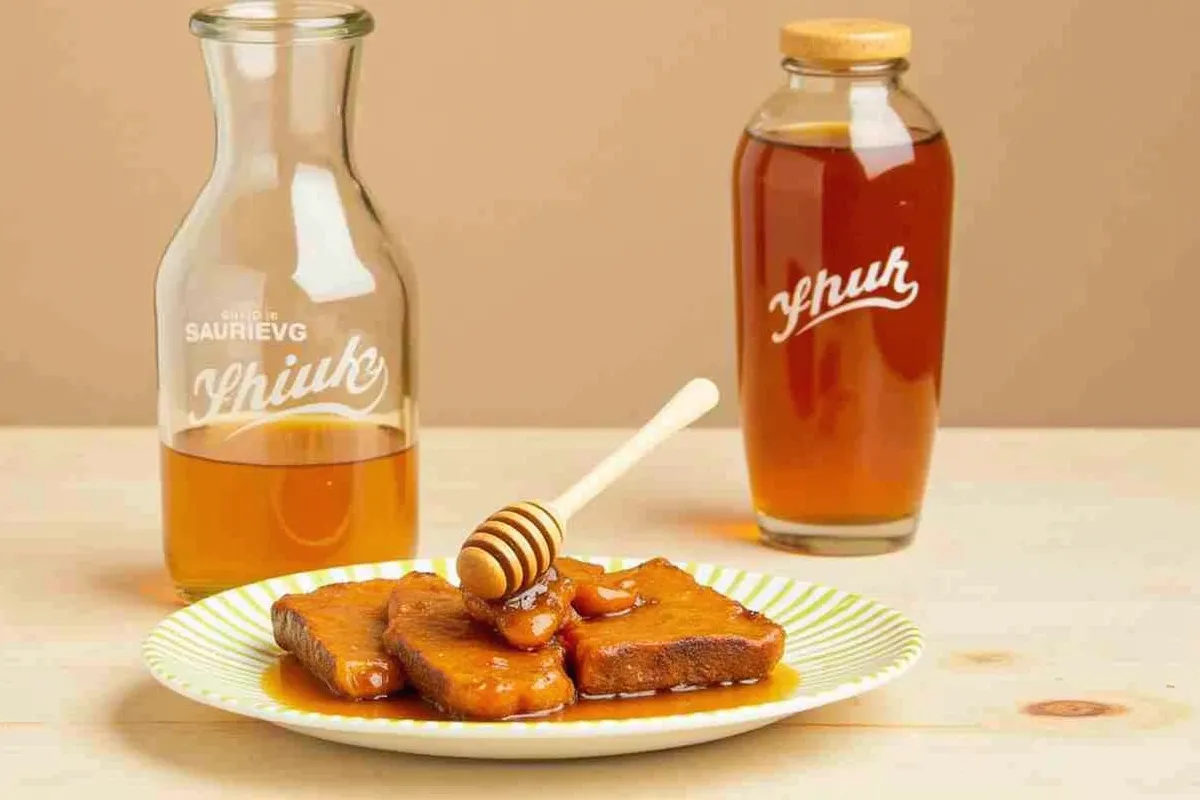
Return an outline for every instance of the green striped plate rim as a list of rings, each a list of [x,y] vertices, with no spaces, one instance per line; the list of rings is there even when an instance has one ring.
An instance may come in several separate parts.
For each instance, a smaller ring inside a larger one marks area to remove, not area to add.
[[[282,652],[273,639],[269,607],[285,593],[306,592],[329,583],[398,577],[410,571],[435,572],[456,583],[453,558],[438,558],[387,562],[317,570],[267,580],[220,593],[174,612],[157,625],[143,643],[143,659],[155,678],[172,690],[208,705],[285,725],[353,731],[397,730],[408,734],[470,736],[472,732],[492,734],[500,727],[509,735],[538,737],[589,736],[637,728],[667,730],[720,725],[782,716],[862,694],[897,677],[914,664],[923,650],[923,637],[917,626],[903,614],[873,599],[839,589],[792,578],[703,563],[674,561],[701,582],[778,622],[788,632],[783,662],[798,671],[802,679],[792,694],[784,699],[750,706],[637,719],[558,722],[521,721],[493,723],[359,718],[301,710],[275,702],[261,687],[262,677]],[[610,571],[635,566],[647,559],[597,556],[573,556],[600,565]]]

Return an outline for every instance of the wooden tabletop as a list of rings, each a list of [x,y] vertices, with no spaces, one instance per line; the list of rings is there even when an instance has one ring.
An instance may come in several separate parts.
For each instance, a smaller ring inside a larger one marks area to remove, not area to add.
[[[155,684],[139,662],[140,639],[173,605],[161,566],[156,441],[153,430],[0,430],[0,798],[83,796],[112,789],[125,797],[531,797],[697,797],[1200,797],[1200,431],[944,431],[940,436],[925,514],[914,547],[898,554],[862,559],[822,559],[781,553],[758,545],[749,515],[738,433],[730,430],[689,431],[664,447],[573,520],[570,543],[577,552],[705,560],[800,577],[870,594],[910,614],[926,631],[930,645],[921,662],[899,681],[860,698],[799,715],[761,731],[709,745],[630,757],[555,763],[464,762],[369,751],[326,743],[190,702]],[[474,523],[513,498],[550,495],[624,436],[621,431],[427,430],[421,435],[422,555],[449,554]]]

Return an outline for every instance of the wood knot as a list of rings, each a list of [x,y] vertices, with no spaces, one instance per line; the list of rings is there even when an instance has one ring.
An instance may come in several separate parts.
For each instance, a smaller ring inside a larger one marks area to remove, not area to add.
[[[1084,700],[1065,699],[1038,702],[1027,705],[1023,709],[1023,713],[1033,716],[1067,718],[1111,716],[1121,715],[1128,711],[1127,707],[1117,704],[1113,704]]]
[[[999,666],[1012,664],[1015,658],[1009,653],[1002,651],[977,651],[975,652],[967,652],[960,654],[960,658],[967,663],[983,666]]]
[[[1016,654],[1001,650],[955,651],[942,660],[943,666],[952,671],[959,672],[988,672],[1016,667],[1020,659]]]

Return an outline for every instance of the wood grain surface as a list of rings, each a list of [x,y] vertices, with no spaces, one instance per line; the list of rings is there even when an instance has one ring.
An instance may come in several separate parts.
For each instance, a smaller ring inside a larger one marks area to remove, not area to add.
[[[1200,797],[1200,682],[1196,681],[1200,622],[1200,431],[942,431],[923,524],[912,549],[882,558],[831,560],[790,555],[759,546],[749,518],[738,434],[730,430],[689,431],[669,443],[576,517],[568,539],[574,551],[706,560],[811,579],[872,595],[909,613],[927,632],[930,649],[915,669],[892,686],[725,742],[641,756],[559,763],[462,762],[366,751],[325,743],[191,703],[158,686],[139,664],[140,639],[174,606],[161,566],[155,433],[147,429],[70,430],[0,429],[0,798],[59,797],[109,792],[125,797],[478,797],[528,797],[533,786],[548,796],[697,797]],[[552,496],[563,476],[577,474],[621,439],[624,431],[428,430],[421,445],[422,555],[449,555],[478,520],[516,496]]]

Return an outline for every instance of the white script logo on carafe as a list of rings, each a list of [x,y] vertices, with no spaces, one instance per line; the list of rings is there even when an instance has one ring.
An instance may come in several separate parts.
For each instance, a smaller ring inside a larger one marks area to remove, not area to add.
[[[361,419],[373,412],[385,396],[389,377],[386,362],[375,346],[363,347],[361,335],[352,335],[338,357],[326,356],[313,363],[299,364],[297,356],[290,354],[284,358],[284,368],[272,376],[265,373],[260,361],[234,361],[220,370],[211,367],[200,370],[192,383],[192,394],[207,404],[204,413],[189,412],[189,424],[197,426],[213,423],[221,415],[255,414],[254,418],[235,429],[229,436],[287,417],[305,414],[331,414],[350,419]],[[341,390],[363,401],[354,405],[338,401],[321,400],[316,397],[329,390]]]

